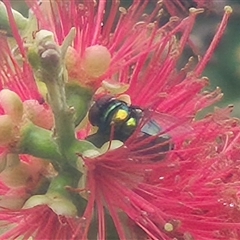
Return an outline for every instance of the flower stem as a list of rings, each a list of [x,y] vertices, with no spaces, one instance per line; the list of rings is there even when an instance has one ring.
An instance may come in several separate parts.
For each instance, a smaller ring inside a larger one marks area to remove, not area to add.
[[[65,198],[71,200],[78,210],[79,213],[82,213],[86,206],[86,200],[82,198],[79,194],[72,192],[69,191],[67,187],[76,188],[79,180],[81,176],[81,173],[72,167],[70,165],[68,168],[63,171],[59,172],[58,176],[56,177],[52,180],[47,192],[47,195],[52,197],[56,196],[56,197],[60,196]]]
[[[69,191],[66,188],[67,186],[76,187],[78,182],[81,175],[78,171],[73,168],[69,166],[68,169],[64,169],[64,171],[60,171],[58,175],[52,180],[50,185],[48,189],[48,193],[52,193],[53,192],[58,193],[63,196],[68,198],[70,194],[69,195]]]
[[[65,91],[64,87],[54,83],[48,83],[47,85],[50,102],[54,115],[55,121],[55,130],[56,138],[60,148],[62,149],[67,148],[70,144],[71,146],[72,141],[75,140],[75,134],[74,130],[75,128],[73,120],[74,110],[71,108],[69,108],[66,102]]]
[[[72,143],[75,139],[75,127],[73,118],[74,114],[74,108],[69,107],[67,103],[65,89],[65,84],[67,81],[67,76],[65,68],[61,55],[59,47],[53,42],[48,41],[39,46],[39,52],[41,51],[41,47],[43,48],[43,52],[39,53],[41,58],[41,66],[40,70],[41,74],[41,79],[46,85],[48,92],[48,100],[54,114],[55,124],[55,131],[54,135],[59,146],[59,150],[64,157],[65,151]]]

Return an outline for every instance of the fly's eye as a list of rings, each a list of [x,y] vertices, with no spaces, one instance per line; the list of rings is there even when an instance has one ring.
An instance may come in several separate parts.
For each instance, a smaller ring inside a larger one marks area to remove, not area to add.
[[[114,115],[112,119],[113,122],[121,122],[125,121],[128,117],[129,114],[128,111],[127,111],[124,109],[119,109]]]
[[[94,126],[98,126],[102,123],[100,123],[100,119],[103,113],[114,100],[112,97],[107,95],[108,96],[105,96],[100,99],[93,104],[89,111],[88,116],[90,123]]]
[[[100,113],[100,109],[95,103],[91,108],[89,112],[88,116],[90,123],[94,126],[98,125],[99,119],[98,121]]]

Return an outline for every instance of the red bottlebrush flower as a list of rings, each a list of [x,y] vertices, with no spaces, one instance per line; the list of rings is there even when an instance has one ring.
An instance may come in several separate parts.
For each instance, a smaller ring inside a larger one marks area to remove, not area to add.
[[[43,118],[50,115],[47,105],[26,104],[20,122],[26,119],[36,125],[34,138],[27,138],[27,147],[18,149],[10,145],[4,146],[9,152],[13,149],[15,154],[24,153],[46,159],[47,165],[53,164],[57,174],[49,177],[43,174],[48,180],[42,192],[34,185],[29,193],[31,197],[25,202],[23,208],[15,210],[8,206],[0,210],[2,231],[1,239],[21,237],[39,239],[108,239],[114,224],[119,239],[240,239],[239,209],[239,163],[238,156],[240,123],[229,116],[231,108],[219,110],[199,121],[194,119],[196,113],[220,99],[222,95],[218,89],[210,94],[202,91],[209,81],[201,75],[225,29],[231,8],[226,8],[226,13],[209,49],[196,66],[190,69],[189,64],[179,71],[177,66],[188,40],[197,15],[200,11],[192,9],[189,17],[181,21],[172,20],[160,28],[155,21],[159,6],[148,16],[141,16],[148,1],[135,1],[129,9],[120,8],[120,17],[116,18],[119,1],[113,1],[108,19],[104,14],[107,1],[92,2],[58,1],[43,2],[43,9],[34,1],[27,1],[38,19],[39,31],[44,28],[53,32],[57,43],[64,46],[64,42],[72,27],[77,28],[73,46],[68,49],[65,62],[70,80],[94,89],[102,85],[95,93],[97,100],[100,95],[111,94],[113,99],[112,109],[99,108],[105,115],[96,119],[111,131],[105,132],[99,127],[96,134],[102,134],[104,138],[100,148],[95,148],[80,139],[72,139],[68,135],[68,118],[61,113],[63,102],[59,111],[57,86],[62,84],[54,85],[55,77],[51,78],[54,92],[49,91],[49,104],[52,108],[55,119],[55,132],[49,130],[53,124],[39,123],[36,115]],[[4,54],[1,70],[2,88],[7,87],[17,93],[24,105],[25,100],[37,100],[39,95],[33,75],[27,61],[15,62],[5,39],[3,38]],[[9,17],[22,57],[26,56],[25,42],[20,38],[12,17],[8,2],[6,1]],[[126,126],[135,129],[124,140],[115,138],[116,128],[121,119]],[[76,135],[89,139],[92,128],[89,123],[90,129],[80,126],[80,131],[76,130]],[[43,133],[50,134],[51,138],[44,135],[47,145],[41,145],[42,141],[34,141],[37,136],[41,139]],[[1,102],[3,116],[8,115],[13,118],[9,109]],[[103,55],[103,68],[94,68],[100,63],[95,58]],[[0,185],[3,195],[9,192],[3,180]],[[110,112],[123,105],[123,109],[115,114]],[[67,136],[71,141],[65,140],[62,145],[61,136]],[[37,167],[36,174],[48,169],[45,165],[40,171]],[[27,75],[23,79],[24,66],[28,68]],[[72,108],[68,108],[67,116],[74,112]],[[58,119],[65,116],[63,126]],[[59,133],[59,125],[67,130]],[[13,121],[20,131],[22,125]],[[20,91],[25,84],[29,89]],[[127,114],[131,116],[127,119],[122,118]],[[39,148],[31,150],[37,143]],[[76,186],[76,175],[80,181]],[[50,48],[58,53],[58,48]],[[8,56],[12,62],[8,66]],[[57,151],[52,151],[56,143]],[[47,44],[43,44],[40,53]],[[80,156],[75,162],[76,155]]]
[[[146,142],[140,140],[136,142],[134,134],[126,143],[124,147],[116,149],[97,158],[86,158],[85,163],[88,170],[87,186],[86,190],[89,194],[88,201],[88,207],[84,216],[90,225],[93,205],[95,201],[99,218],[99,235],[101,239],[105,239],[104,225],[105,227],[103,204],[107,207],[117,228],[120,239],[140,238],[138,234],[144,235],[140,228],[145,231],[145,236],[154,239],[170,239],[174,238],[185,239],[239,239],[238,196],[239,161],[236,156],[239,142],[239,124],[228,116],[231,109],[226,109],[215,113],[203,120],[192,124],[194,136],[178,135],[179,139],[174,138],[175,148],[163,161],[153,162],[151,154],[146,154]],[[161,149],[161,144],[155,146],[149,152]],[[130,227],[129,232],[125,227],[125,223]],[[184,141],[189,138],[188,144]],[[130,218],[127,223],[125,221]]]
[[[11,225],[15,227],[1,236],[1,239],[11,239],[18,238],[19,236],[23,237],[27,239],[32,237],[34,232],[34,238],[39,239],[70,239],[73,235],[76,228],[76,224],[73,219],[69,217],[59,216],[54,213],[49,207],[43,205],[37,206],[30,209],[26,209],[19,211],[1,210],[1,220],[4,223],[1,223],[1,227],[6,227],[7,231]]]
[[[54,1],[44,2],[40,7],[36,1],[27,1],[32,8],[39,22],[40,28],[49,30],[54,33],[58,43],[61,44],[69,32],[72,27],[76,27],[76,36],[74,40],[73,48],[70,48],[66,57],[66,66],[68,70],[70,81],[77,81],[84,85],[92,86],[98,87],[103,79],[108,79],[109,75],[116,74],[120,70],[128,66],[135,63],[137,57],[147,55],[150,49],[154,47],[152,42],[156,31],[157,26],[151,23],[161,6],[158,3],[154,12],[141,22],[141,17],[148,2],[144,0],[144,4],[137,0],[128,10],[120,6],[120,1],[113,1],[110,5],[108,1],[101,1],[96,5],[94,1],[84,1],[76,5],[75,1],[70,1],[67,3],[63,1]],[[92,56],[92,58],[100,60],[91,61],[91,50],[100,47],[99,54]],[[111,14],[105,16],[104,12],[109,6]],[[91,62],[90,67],[86,62]]]

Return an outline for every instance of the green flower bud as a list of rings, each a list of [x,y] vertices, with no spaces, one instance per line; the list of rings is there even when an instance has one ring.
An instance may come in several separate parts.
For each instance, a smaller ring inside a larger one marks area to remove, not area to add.
[[[23,111],[23,104],[19,96],[14,92],[7,89],[3,89],[0,93],[0,103],[1,105],[4,110],[5,114],[9,115],[9,116],[13,122],[17,123],[22,119]]]
[[[6,115],[1,115],[0,118],[0,146],[6,145],[7,144],[13,139],[14,135],[13,131],[14,127],[14,125],[12,121],[10,116]]]

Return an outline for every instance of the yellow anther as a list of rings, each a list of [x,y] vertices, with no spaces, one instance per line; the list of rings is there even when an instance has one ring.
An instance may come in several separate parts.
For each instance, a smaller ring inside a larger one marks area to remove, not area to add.
[[[225,6],[224,9],[225,12],[229,14],[230,14],[234,11],[233,10],[230,6]]]

